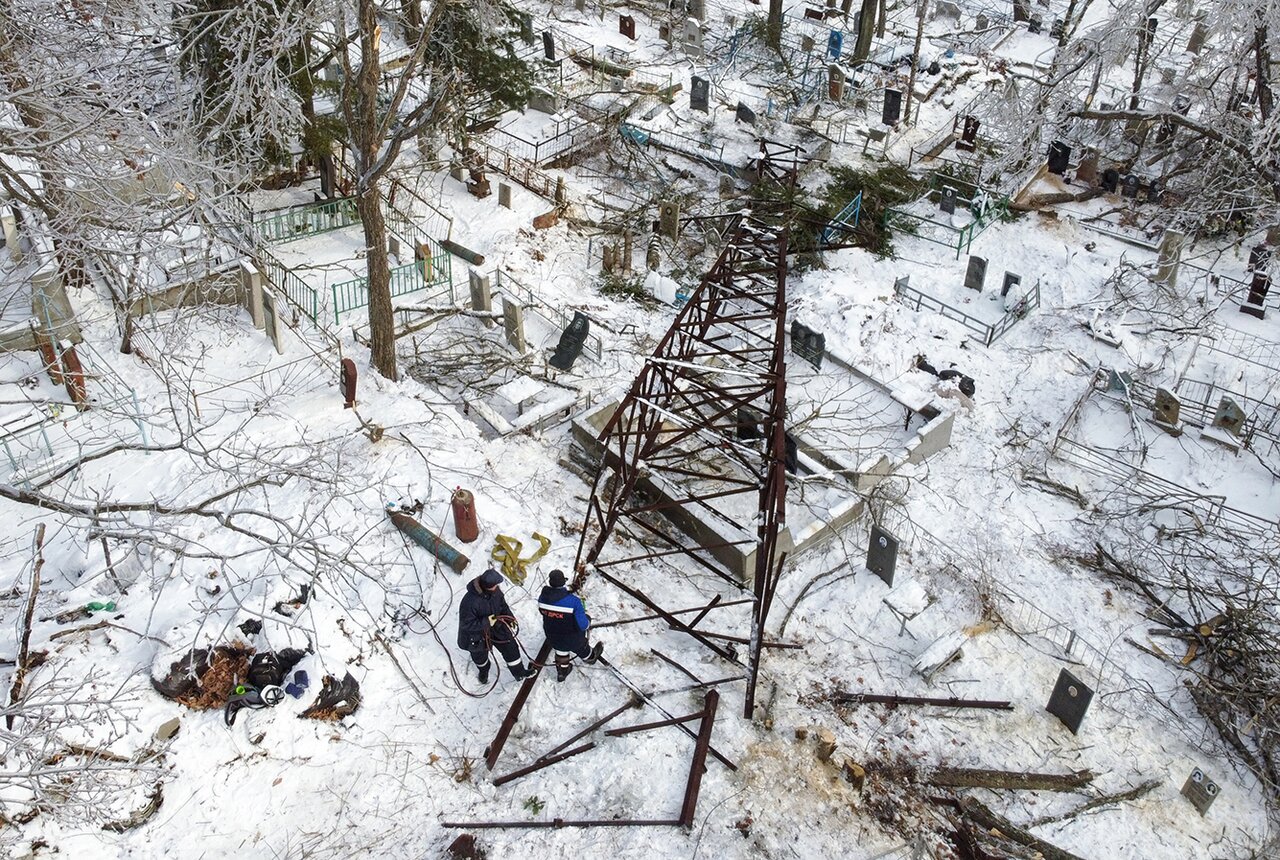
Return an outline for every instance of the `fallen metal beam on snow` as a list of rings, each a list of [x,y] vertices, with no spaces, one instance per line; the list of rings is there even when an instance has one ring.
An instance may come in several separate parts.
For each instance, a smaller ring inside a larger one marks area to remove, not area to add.
[[[832,696],[832,701],[841,704],[850,704],[873,703],[893,705],[909,705],[998,710],[1014,710],[1010,701],[964,699],[952,697],[944,698],[913,697],[887,694],[853,693],[837,693]]]

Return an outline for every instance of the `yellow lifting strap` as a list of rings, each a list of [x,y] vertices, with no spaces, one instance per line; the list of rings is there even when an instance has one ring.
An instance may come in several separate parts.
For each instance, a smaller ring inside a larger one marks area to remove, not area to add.
[[[491,552],[491,559],[499,563],[503,574],[513,584],[522,585],[527,577],[527,566],[538,561],[548,553],[551,545],[550,539],[540,533],[534,532],[532,537],[539,542],[540,546],[529,558],[520,558],[523,542],[513,537],[500,534],[496,536],[495,544]]]

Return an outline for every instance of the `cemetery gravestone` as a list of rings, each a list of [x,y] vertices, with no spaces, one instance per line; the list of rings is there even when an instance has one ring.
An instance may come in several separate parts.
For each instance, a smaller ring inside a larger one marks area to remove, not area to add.
[[[1206,26],[1201,22],[1197,22],[1194,26],[1186,48],[1187,52],[1198,55],[1202,50],[1207,38],[1208,32]]]
[[[754,125],[756,121],[756,113],[742,102],[738,102],[736,109],[735,117],[736,121],[743,122]]]
[[[705,4],[705,0],[688,0],[687,7],[687,11],[689,16],[700,21],[705,20],[706,13]]]
[[[1101,185],[1104,191],[1108,193],[1116,193],[1119,187],[1120,179],[1119,171],[1114,168],[1108,168],[1103,171]]]
[[[1065,26],[1061,18],[1054,17],[1050,27],[1050,37],[1055,40],[1060,40],[1062,37],[1064,32]]]
[[[659,233],[665,235],[674,240],[678,238],[679,228],[680,205],[673,201],[659,203]]]
[[[546,60],[554,62],[556,58],[554,40],[553,34],[549,31],[545,31],[542,35],[544,54]]]
[[[975,29],[980,32],[989,29],[990,25],[990,21],[988,17],[985,13],[980,13],[976,16],[975,25]]]
[[[1167,228],[1162,236],[1157,259],[1157,271],[1155,277],[1156,281],[1172,286],[1176,284],[1181,255],[1186,237],[1183,232]]]
[[[590,329],[589,319],[580,312],[575,312],[573,320],[564,330],[552,356],[548,361],[551,366],[563,371],[570,370],[583,348]]]
[[[1063,141],[1056,141],[1051,144],[1048,154],[1048,172],[1063,176],[1070,165],[1071,148]]]
[[[1223,397],[1216,411],[1212,426],[1224,430],[1235,437],[1240,437],[1245,419],[1245,413],[1234,400],[1228,397]]]
[[[1039,14],[1031,16],[1028,22],[1028,32],[1032,34],[1040,34],[1043,29],[1043,19]]]
[[[1096,182],[1098,173],[1098,155],[1096,150],[1086,150],[1077,168],[1075,176],[1076,180],[1085,184],[1091,186]]]
[[[977,256],[971,255],[968,264],[964,284],[966,288],[981,292],[984,285],[987,266],[987,261],[983,258]]]
[[[619,33],[631,40],[635,40],[635,21],[633,16],[622,15],[619,19]]]
[[[1160,428],[1176,436],[1181,434],[1180,417],[1180,400],[1173,393],[1162,387],[1157,387],[1153,407],[1153,419]]]
[[[828,71],[829,79],[828,92],[829,98],[833,101],[841,101],[843,98],[846,80],[844,70],[837,64],[834,63],[829,65]]]
[[[1132,375],[1126,372],[1119,371],[1112,369],[1109,374],[1107,390],[1115,392],[1128,393],[1133,382]]]
[[[1257,271],[1253,275],[1246,301],[1240,308],[1241,312],[1255,317],[1260,320],[1265,319],[1265,302],[1271,286],[1271,276],[1268,272]]]
[[[1219,786],[1207,777],[1199,768],[1194,768],[1181,790],[1181,794],[1193,805],[1201,815],[1205,815],[1219,793]]]
[[[1012,289],[1021,284],[1021,275],[1006,271],[1004,274],[1003,282],[1000,294],[1002,298],[1008,296]]]
[[[956,143],[957,150],[968,151],[972,152],[976,150],[976,144],[977,136],[981,123],[979,119],[973,116],[965,116],[963,122],[963,128],[961,136]]]
[[[1030,4],[1029,0],[1013,0],[1013,19],[1015,23],[1020,22],[1028,22],[1030,18]]]
[[[806,7],[803,13],[803,17],[807,20],[824,20],[825,14],[822,10],[810,7]]]
[[[575,10],[581,13],[586,13],[586,4],[585,0],[575,0]]]
[[[956,192],[954,188],[945,185],[941,190],[940,205],[940,210],[944,213],[954,215],[956,210]]]
[[[792,351],[817,369],[820,369],[825,352],[825,336],[794,320],[791,326],[791,333]]]
[[[871,530],[866,561],[866,568],[884,581],[887,586],[893,587],[899,541],[878,526],[873,526]]]
[[[802,52],[807,53],[812,52],[815,43],[813,38],[807,34],[801,37],[801,46]]]
[[[506,183],[499,183],[499,205],[508,209],[512,209],[512,189],[510,185]]]
[[[517,352],[523,354],[527,347],[525,339],[523,321],[523,307],[518,303],[504,296],[503,303],[504,328],[507,341]]]
[[[1093,697],[1093,691],[1066,669],[1062,669],[1046,709],[1050,713],[1059,719],[1073,734],[1077,734]]]
[[[1272,250],[1264,243],[1259,243],[1251,248],[1246,270],[1252,272],[1266,271],[1269,267],[1272,255]]]
[[[961,14],[959,6],[948,0],[938,0],[934,8],[934,19],[944,17],[959,20]]]
[[[707,112],[709,108],[709,96],[710,84],[709,80],[695,75],[691,78],[690,97],[690,105],[692,109]]]
[[[659,24],[659,38],[670,48],[672,42],[671,29],[670,25],[664,22]]]
[[[358,374],[355,362],[349,358],[344,358],[340,365],[340,386],[344,399],[344,408],[354,408],[357,403],[355,398]]]
[[[280,328],[275,297],[268,291],[263,290],[262,297],[263,320],[265,332],[272,342],[278,354],[283,354]]]
[[[693,18],[687,18],[684,25],[683,40],[687,49],[696,52],[700,52],[702,45],[702,32],[699,21]]]
[[[1124,177],[1122,185],[1122,196],[1132,199],[1136,199],[1138,195],[1141,184],[1139,177],[1134,174],[1129,174]]]
[[[533,20],[531,13],[520,13],[520,35],[522,40],[527,44],[533,45],[534,41]]]
[[[903,93],[897,89],[886,88],[884,92],[884,98],[882,110],[882,124],[891,126],[897,123],[901,115],[901,110],[903,97]]]
[[[478,270],[472,268],[468,271],[471,310],[491,314],[492,310],[492,296],[489,276],[481,274]],[[482,317],[482,321],[485,327],[492,327],[494,322],[491,316]]]
[[[838,30],[831,30],[829,34],[827,53],[830,60],[839,60],[842,52],[843,38],[843,33]]]
[[[263,277],[261,273],[252,263],[246,261],[241,263],[241,277],[246,305],[251,314],[255,329],[263,329],[265,325],[263,303]]]
[[[555,93],[542,87],[534,87],[530,89],[529,109],[539,112],[553,115],[558,112],[558,99]]]

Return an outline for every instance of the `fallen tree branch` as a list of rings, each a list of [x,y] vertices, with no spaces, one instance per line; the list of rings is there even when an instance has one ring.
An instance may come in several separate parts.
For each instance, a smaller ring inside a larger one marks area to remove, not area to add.
[[[1051,816],[1047,816],[1036,819],[1028,823],[1026,827],[1035,827],[1073,818],[1090,811],[1101,807],[1130,801],[1138,799],[1149,793],[1161,784],[1161,780],[1153,779],[1145,782],[1134,788],[1124,791],[1098,797],[1069,812]]]

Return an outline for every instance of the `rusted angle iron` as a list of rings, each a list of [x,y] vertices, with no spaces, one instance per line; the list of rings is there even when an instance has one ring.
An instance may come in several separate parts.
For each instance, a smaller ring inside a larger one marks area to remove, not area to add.
[[[540,672],[525,678],[493,740],[485,751],[485,759],[487,770],[492,770],[526,702],[537,679],[541,673]],[[551,650],[550,642],[545,640],[535,661],[539,665],[545,665]]]
[[[657,614],[674,628],[691,636],[712,651],[723,658],[737,665],[742,665],[734,653],[703,636],[701,632],[694,629],[660,607],[647,596],[638,590],[627,585],[601,569],[600,575],[608,581],[643,604]]]
[[[701,723],[692,759],[690,771],[679,821],[684,828],[689,829],[693,824],[703,775],[706,769],[706,757],[710,748],[710,742],[719,696],[717,690],[710,690],[705,697]]]
[[[602,820],[568,820],[556,818],[549,821],[504,821],[472,822],[441,822],[442,827],[453,829],[482,829],[555,828],[578,827],[582,828],[601,827],[683,826],[683,822],[679,820],[608,819]]]
[[[911,705],[998,710],[1014,710],[1010,701],[963,699],[954,697],[944,698],[913,697],[888,694],[853,693],[837,693],[831,698],[834,702],[844,704],[876,703],[892,705]]]

